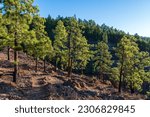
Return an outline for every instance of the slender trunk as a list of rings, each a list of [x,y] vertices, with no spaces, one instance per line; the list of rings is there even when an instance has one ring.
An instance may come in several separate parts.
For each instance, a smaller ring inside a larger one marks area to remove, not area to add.
[[[119,85],[118,92],[121,93],[122,91],[122,80],[123,72],[124,60],[124,47],[123,50],[121,61],[121,65],[119,77]],[[124,78],[123,77],[123,79],[124,79]]]
[[[102,80],[104,83],[103,72],[102,68],[101,67],[99,70],[99,80]]]
[[[83,68],[81,68],[81,78],[82,78],[84,73],[83,72]]]
[[[45,57],[43,61],[44,63],[44,72],[46,72],[46,61]]]
[[[104,79],[103,72],[100,72],[100,78],[104,83],[105,80]],[[101,71],[102,71],[102,70],[101,69]]]
[[[63,70],[63,66],[61,56],[60,59],[60,69]]]
[[[101,73],[101,77],[103,81],[104,83],[105,81],[104,73]]]
[[[71,77],[72,65],[71,60],[72,62],[71,57],[71,47],[70,43],[71,39],[70,41],[70,37],[69,35],[68,43],[68,47],[69,51],[68,56],[68,77]]]
[[[101,79],[101,72],[97,74],[99,74],[98,77],[100,81]]]
[[[68,64],[68,77],[71,77],[72,67],[72,65],[71,61],[72,61],[69,57]]]
[[[7,57],[9,61],[10,59],[10,47],[8,45],[7,50]]]
[[[134,92],[135,92],[133,86],[131,82],[130,85],[130,91],[132,95]]]
[[[68,77],[70,77],[70,60],[68,60]]]
[[[122,66],[121,66],[119,78],[119,87],[118,92],[121,93],[122,91]]]
[[[81,74],[83,77],[83,67],[81,70]]]
[[[38,69],[38,58],[36,58],[36,66],[35,70],[37,73]]]
[[[126,87],[125,82],[125,76],[123,74],[122,83],[122,87],[123,85],[122,89],[125,90]]]
[[[70,71],[70,78],[72,74],[72,65],[73,63],[71,58],[71,62]]]
[[[57,58],[56,56],[55,65],[55,70],[57,73]]]
[[[61,70],[64,70],[64,67],[62,63],[61,64]]]
[[[124,76],[123,73],[123,68],[124,60],[122,56],[121,68],[120,68],[119,81],[119,87],[118,92],[121,93],[122,91],[122,76]],[[124,77],[123,78],[124,80]]]
[[[16,82],[16,80],[18,76],[18,52],[15,48],[14,51],[14,63],[15,61],[14,65],[14,69],[13,82]],[[19,46],[18,45],[17,40],[15,38],[14,43],[15,47]]]

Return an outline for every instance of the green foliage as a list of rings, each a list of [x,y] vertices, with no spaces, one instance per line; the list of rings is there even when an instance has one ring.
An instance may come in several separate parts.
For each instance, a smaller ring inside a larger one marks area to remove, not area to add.
[[[100,77],[102,77],[103,80],[103,75],[106,74],[110,73],[111,70],[112,60],[111,61],[112,56],[109,51],[108,42],[107,34],[105,32],[103,35],[103,40],[96,45],[95,55],[93,59],[94,59],[95,63],[94,64],[95,69],[100,75]]]
[[[56,27],[54,32],[55,34],[54,47],[56,60],[57,64],[58,62],[62,64],[62,66],[67,64],[67,52],[68,54],[67,44],[68,40],[67,39],[68,34],[65,27],[63,22],[60,20],[59,20]]]
[[[66,68],[68,68],[68,75],[70,71],[70,75],[72,70],[72,69],[76,69],[81,70],[85,69],[86,66],[88,62],[87,62],[90,58],[91,54],[89,50],[90,45],[88,44],[86,39],[82,34],[81,26],[78,22],[74,17],[73,17],[66,19],[66,20],[64,24],[61,20],[57,22],[57,25],[54,32],[55,36],[54,44],[54,48],[56,56],[57,62],[60,62],[61,66],[63,66]],[[64,25],[65,23],[66,27]]]
[[[114,83],[118,83],[119,81],[119,69],[116,67],[112,68],[111,67],[111,71],[110,80]]]
[[[87,42],[86,38],[84,37],[82,37],[80,41],[80,45],[78,45],[78,52],[79,50],[78,54],[75,64],[74,68],[75,67],[77,69],[82,71],[83,73],[82,69],[83,71],[85,69],[87,64],[92,56],[92,51],[91,53],[89,49],[90,47],[90,46]]]
[[[46,19],[45,26],[45,30],[48,34],[48,36],[52,41],[53,44],[54,42],[54,40],[55,36],[54,31],[57,25],[57,22],[62,19],[57,19],[59,20],[55,19],[54,19],[49,15]]]
[[[146,74],[148,74],[144,71],[144,67],[148,65],[149,67],[150,63],[150,57],[148,52],[140,52],[138,46],[134,37],[128,37],[124,36],[121,40],[117,47],[117,55],[119,59],[118,64],[119,74],[120,72],[119,77],[121,82],[125,83],[127,87],[128,87],[132,90],[141,90],[141,86],[144,80],[145,81],[147,79]]]
[[[30,54],[34,56],[34,57],[38,59],[42,59],[44,60],[46,56],[50,56],[51,55],[53,50],[52,46],[51,41],[47,36],[47,32],[46,34],[45,29],[44,22],[45,24],[45,19],[40,17],[37,15],[36,14],[33,18],[31,26],[32,26],[32,30],[30,32],[31,35],[29,35],[33,37],[31,38],[30,36],[29,40],[26,40],[27,46],[27,50],[29,55]]]
[[[6,28],[4,24],[5,24],[5,21],[1,13],[0,14],[0,47],[3,47],[4,45],[4,41],[3,40],[7,38],[7,32]]]
[[[10,46],[12,48],[20,48],[22,43],[26,40],[26,36],[27,36],[29,30],[29,26],[32,20],[31,13],[33,13],[37,12],[37,8],[33,6],[32,7],[33,1],[33,0],[24,1],[16,0],[5,0],[4,3],[4,7],[3,12],[4,10],[4,14],[3,16],[5,20],[5,24],[7,28],[7,34],[8,32],[7,39],[6,37],[4,41],[3,39],[4,46]],[[14,43],[15,40],[17,44]],[[19,47],[16,47],[17,46]]]
[[[68,71],[69,69],[68,73],[68,75],[70,71],[71,73],[71,69],[76,67],[78,65],[82,67],[82,69],[86,66],[88,58],[85,57],[89,57],[89,45],[87,44],[87,40],[85,38],[82,34],[82,29],[81,31],[80,26],[77,20],[73,17],[72,17],[68,20],[67,24],[68,40],[68,46],[67,44],[68,52]],[[84,59],[85,58],[87,59]]]
[[[149,100],[150,98],[150,92],[148,90],[147,94]]]
[[[29,30],[29,26],[31,22],[33,14],[36,13],[37,13],[37,7],[35,7],[32,5],[34,1],[35,0],[4,0],[3,6],[4,6],[2,11],[3,15],[3,17],[5,20],[5,27],[6,25],[8,35],[2,41],[3,45],[6,46],[10,46],[8,47],[14,49],[14,61],[17,61],[18,63],[18,51],[22,50],[22,43],[24,43],[26,39]],[[16,81],[18,74],[18,64],[14,64],[14,73],[13,82],[17,82]]]
[[[121,39],[124,35],[129,36],[131,35],[127,34],[124,32],[115,28],[107,26],[108,25],[102,24],[101,26],[96,23],[95,21],[91,20],[84,20],[78,19],[78,21],[77,21],[81,30],[82,34],[86,39],[88,43],[88,44],[95,45],[100,41],[102,41],[104,35],[102,34],[106,33],[108,38],[108,42],[109,50],[110,51],[112,55],[112,58],[115,62],[118,58],[115,54],[115,50],[114,52],[113,47],[117,47],[117,43],[119,43]],[[54,30],[56,26],[58,21],[60,20],[64,23],[65,27],[67,27],[70,19],[70,17],[63,17],[59,16],[55,19],[53,18],[49,15],[47,19],[46,17],[46,24],[45,22],[46,27],[46,31],[47,31],[50,38],[51,38],[52,42],[54,42],[54,40],[55,34],[53,30]],[[149,50],[150,48],[149,38],[143,37],[141,37],[137,35],[133,36],[139,39],[137,41],[140,51],[145,51],[150,52]],[[91,59],[88,63],[85,69],[86,72],[87,70],[87,74],[94,75],[93,60]],[[94,47],[90,47],[90,51],[94,51],[95,49]],[[139,41],[140,39],[140,43]]]

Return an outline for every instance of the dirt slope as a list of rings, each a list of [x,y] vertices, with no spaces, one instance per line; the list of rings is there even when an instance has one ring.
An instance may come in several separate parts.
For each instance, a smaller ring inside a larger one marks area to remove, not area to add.
[[[52,65],[47,63],[47,73],[43,73],[43,65],[42,61],[39,61],[39,70],[36,74],[35,70],[35,62],[33,58],[28,56],[24,53],[23,52],[19,52],[19,78],[17,79],[17,83],[12,83],[12,76],[8,74],[13,72],[13,51],[12,49],[10,53],[11,57],[11,61],[7,61],[6,50],[5,48],[0,54],[0,99],[7,100],[25,99],[28,100],[44,100],[42,99],[50,100],[54,100],[59,99],[57,100],[82,99],[86,100],[88,99],[92,100],[97,99],[97,100],[101,99],[105,100],[122,99],[146,99],[146,97],[141,95],[130,95],[129,93],[119,94],[117,93],[117,89],[116,89],[112,86],[110,82],[104,83],[100,82],[99,80],[85,76],[82,76],[75,74],[72,75],[72,78],[68,78],[66,74],[68,73],[58,70],[56,73],[53,69],[55,68]]]

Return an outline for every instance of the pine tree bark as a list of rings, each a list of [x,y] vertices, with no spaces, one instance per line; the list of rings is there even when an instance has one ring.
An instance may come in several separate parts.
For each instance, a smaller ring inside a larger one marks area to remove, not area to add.
[[[122,80],[123,72],[124,60],[124,47],[123,50],[121,61],[121,65],[119,77],[119,85],[118,92],[121,93],[122,91]]]
[[[14,50],[14,63],[15,61],[14,65],[14,69],[13,82],[16,82],[16,80],[18,76],[18,50],[17,52],[16,48]],[[14,42],[15,48],[16,47],[18,46],[17,39],[15,39]]]
[[[8,45],[7,50],[7,60],[10,60],[10,47]]]
[[[123,73],[122,82],[122,89],[124,90],[126,87],[125,81],[125,77]]]
[[[132,95],[134,92],[135,92],[133,86],[131,82],[130,87],[130,91]]]
[[[122,91],[122,67],[124,66],[121,66],[119,78],[119,87],[118,92],[121,93]]]
[[[38,70],[38,58],[36,58],[36,61],[35,72],[39,71]]]
[[[43,61],[44,67],[44,72],[46,72],[46,61],[45,57]]]
[[[99,79],[103,81],[104,83],[104,80],[102,68],[101,67],[99,74]]]
[[[81,74],[83,77],[84,72],[83,74],[83,67],[81,70]]]
[[[58,65],[57,60],[58,56],[56,54],[55,66],[55,72],[57,72],[57,63]]]
[[[70,58],[68,62],[69,62],[68,65],[68,77],[71,77],[72,73],[72,66],[73,62],[71,58]]]
[[[68,77],[71,77],[72,67],[72,65],[71,60],[72,62],[71,57],[71,46],[70,42],[71,44],[70,40],[71,42],[70,37],[69,35],[68,43],[68,47],[69,51],[68,56]]]
[[[71,77],[72,68],[71,65],[71,58],[69,58],[68,63],[68,77]]]

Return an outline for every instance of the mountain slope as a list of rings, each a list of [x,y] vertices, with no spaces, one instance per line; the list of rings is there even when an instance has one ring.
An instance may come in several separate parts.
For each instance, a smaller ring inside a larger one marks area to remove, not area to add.
[[[19,52],[19,78],[18,78],[16,83],[12,82],[13,64],[13,50],[11,50],[10,55],[10,61],[6,60],[7,58],[6,53],[7,53],[5,48],[4,50],[0,52],[0,99],[4,99],[2,100],[8,99],[13,100],[17,99],[38,100],[46,99],[47,100],[54,100],[59,99],[57,100],[82,99],[86,100],[88,99],[93,100],[97,99],[97,100],[101,99],[100,100],[127,99],[146,99],[146,97],[142,95],[130,94],[126,92],[122,94],[117,93],[117,89],[113,87],[109,81],[107,81],[104,83],[98,80],[94,77],[82,76],[81,75],[73,74],[71,78],[68,78],[66,72],[60,70],[54,71],[54,66],[48,63],[47,64],[47,73],[43,73],[43,65],[42,61],[39,61],[39,70],[36,74],[35,70],[35,62],[33,58],[29,56],[22,52]]]

